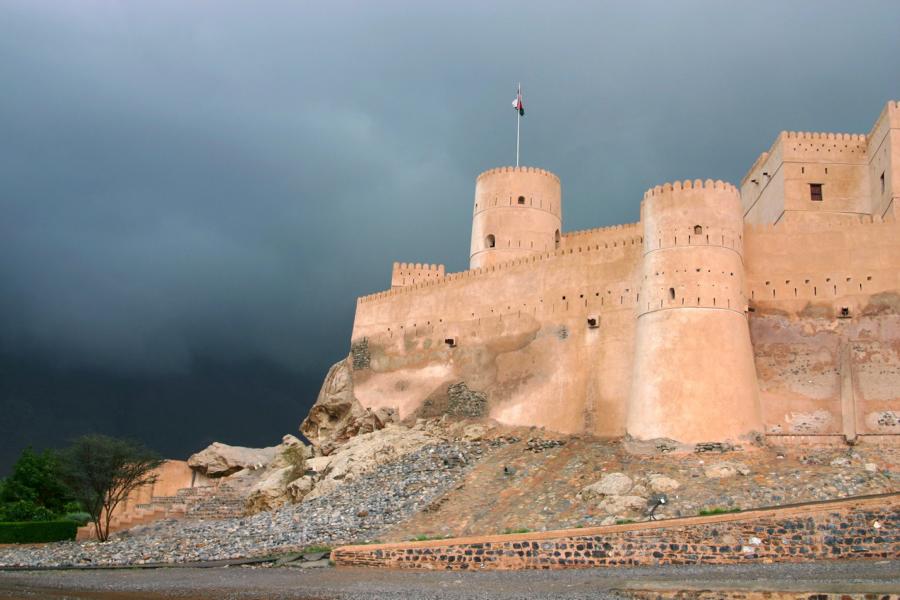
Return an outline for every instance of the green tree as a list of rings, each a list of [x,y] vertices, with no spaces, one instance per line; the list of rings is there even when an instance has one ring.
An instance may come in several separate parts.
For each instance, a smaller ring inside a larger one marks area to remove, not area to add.
[[[64,480],[72,491],[75,499],[79,501],[90,516],[99,540],[104,541],[108,539],[110,522],[117,507],[132,491],[141,486],[154,483],[157,478],[153,471],[164,462],[158,454],[138,443],[97,434],[81,436],[61,453],[61,470]]]
[[[72,494],[60,477],[59,462],[57,455],[49,449],[39,453],[28,447],[23,450],[15,465],[11,475],[5,480],[0,488],[0,501],[4,504],[30,505],[44,509],[41,514],[49,512],[56,514],[63,512],[66,502],[72,499]]]

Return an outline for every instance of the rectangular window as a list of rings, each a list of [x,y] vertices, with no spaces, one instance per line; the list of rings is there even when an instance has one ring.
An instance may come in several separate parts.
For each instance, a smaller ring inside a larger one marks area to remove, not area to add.
[[[823,197],[822,184],[818,183],[810,183],[810,199],[813,201],[822,201]]]

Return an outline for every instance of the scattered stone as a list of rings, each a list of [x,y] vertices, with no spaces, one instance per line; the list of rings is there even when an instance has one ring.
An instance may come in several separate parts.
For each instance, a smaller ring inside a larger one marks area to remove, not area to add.
[[[458,382],[458,383],[450,385],[447,391],[448,399],[448,403],[447,414],[456,417],[479,417],[485,415],[487,404],[487,398],[486,394],[469,389],[465,382]]]
[[[851,462],[850,458],[844,457],[837,457],[830,461],[830,466],[835,467],[843,467],[850,466]]]
[[[610,515],[619,515],[630,512],[642,511],[646,506],[648,499],[638,496],[622,495],[620,496],[608,496],[598,505],[598,509]]]
[[[549,449],[563,446],[566,442],[559,440],[546,439],[536,438],[532,438],[526,441],[526,450],[536,453],[542,452]]]
[[[694,449],[695,453],[723,453],[736,451],[741,449],[740,447],[726,442],[707,442],[696,444]]]
[[[877,473],[878,472],[878,468],[877,464],[873,463],[866,463],[864,466],[865,471],[873,473]]]

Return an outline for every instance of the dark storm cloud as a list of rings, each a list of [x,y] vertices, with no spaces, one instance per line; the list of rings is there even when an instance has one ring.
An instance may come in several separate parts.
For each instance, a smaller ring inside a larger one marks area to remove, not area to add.
[[[127,373],[144,378],[196,375],[197,362],[254,362],[304,375],[304,403],[308,404],[325,367],[346,353],[355,297],[387,287],[392,260],[446,263],[450,271],[466,268],[473,179],[480,170],[512,161],[515,123],[510,105],[516,81],[524,82],[527,111],[523,131],[523,162],[557,171],[564,183],[567,230],[636,220],[643,189],[666,180],[712,176],[736,181],[782,128],[866,132],[886,99],[900,97],[898,2],[636,3],[139,2],[6,0],[0,6],[0,348],[6,355],[64,369],[92,369],[91,382]]]

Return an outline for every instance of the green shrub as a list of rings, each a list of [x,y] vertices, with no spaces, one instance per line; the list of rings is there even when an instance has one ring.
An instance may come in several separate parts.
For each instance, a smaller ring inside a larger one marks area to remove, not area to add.
[[[615,522],[616,525],[631,524],[635,523],[635,521],[631,519],[617,519]]]
[[[77,525],[74,521],[62,520],[60,521],[26,522],[8,522],[0,523],[0,543],[8,544],[17,543],[34,543],[51,542],[75,539],[77,529]]]
[[[326,553],[330,554],[332,552],[332,548],[328,546],[320,545],[311,545],[303,548],[302,553],[306,554],[311,553]]]
[[[738,507],[727,508],[723,507],[710,507],[712,508],[702,509],[697,513],[701,516],[707,516],[740,512],[742,510]]]
[[[0,502],[7,503],[26,501],[44,507],[50,511],[57,513],[62,513],[64,504],[72,499],[72,493],[61,480],[58,456],[50,449],[40,453],[25,447],[13,468],[11,475],[4,481],[0,494]]]
[[[289,446],[281,453],[291,470],[285,473],[283,480],[285,484],[289,483],[305,475],[306,473],[306,461],[305,448],[302,446]]]
[[[83,526],[91,522],[91,517],[89,513],[80,511],[74,511],[76,512],[71,512],[64,515],[63,520],[73,521],[79,526]]]
[[[503,534],[519,534],[528,533],[532,531],[527,528],[508,528],[503,531]]]
[[[55,514],[47,508],[29,500],[17,500],[19,501],[8,502],[0,505],[0,522],[50,521],[56,518]]]

